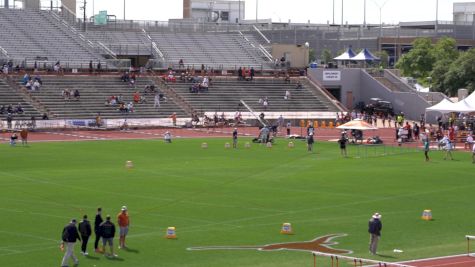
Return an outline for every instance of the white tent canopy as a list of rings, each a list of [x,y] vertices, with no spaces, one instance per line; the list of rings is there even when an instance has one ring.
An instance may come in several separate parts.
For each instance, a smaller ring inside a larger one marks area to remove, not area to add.
[[[431,111],[437,111],[443,113],[457,112],[466,113],[475,112],[475,96],[470,95],[470,99],[467,98],[460,101],[456,103],[453,103],[446,99],[443,100],[439,103],[431,107],[427,108],[426,107],[426,112]]]
[[[346,60],[350,60],[354,57],[355,57],[356,54],[354,52],[350,46],[344,53],[339,56],[334,58],[334,60],[342,60],[342,61]]]
[[[352,58],[351,60],[358,61],[379,61],[380,59],[372,54],[368,49],[364,48],[361,52]]]

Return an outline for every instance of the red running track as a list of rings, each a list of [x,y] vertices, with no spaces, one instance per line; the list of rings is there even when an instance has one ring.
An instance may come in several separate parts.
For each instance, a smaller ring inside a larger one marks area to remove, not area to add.
[[[475,267],[475,257],[470,256],[466,255],[457,255],[455,256],[451,256],[429,259],[424,259],[413,261],[403,262],[400,264],[406,264],[410,266],[419,267],[471,267]]]

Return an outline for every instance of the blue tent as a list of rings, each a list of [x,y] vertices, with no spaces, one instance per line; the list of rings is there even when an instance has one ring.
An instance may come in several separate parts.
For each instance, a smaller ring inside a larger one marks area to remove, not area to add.
[[[379,61],[380,59],[372,54],[368,49],[364,48],[360,53],[352,58],[351,59],[351,60],[358,61]]]
[[[342,60],[340,61],[349,60],[353,60],[353,56],[354,58],[356,54],[354,52],[350,46],[344,53],[339,56],[334,58],[334,60]]]

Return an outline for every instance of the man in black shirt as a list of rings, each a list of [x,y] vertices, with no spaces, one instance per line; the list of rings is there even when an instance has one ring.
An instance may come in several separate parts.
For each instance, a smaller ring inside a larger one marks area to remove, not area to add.
[[[72,219],[71,222],[64,227],[62,233],[62,246],[65,250],[65,252],[64,257],[63,257],[61,266],[63,267],[67,267],[69,266],[68,262],[70,257],[71,258],[72,258],[74,262],[74,266],[78,266],[79,262],[78,258],[74,255],[74,246],[77,240],[81,240],[78,231],[76,227],[76,223],[77,223],[76,219]]]
[[[94,244],[95,252],[101,252],[99,248],[98,249],[98,244],[101,236],[100,235],[99,229],[101,224],[103,221],[101,214],[102,210],[103,209],[99,207],[97,210],[97,213],[95,217],[94,226],[94,230],[96,238]]]
[[[114,254],[113,245],[113,241],[115,234],[116,231],[115,226],[111,221],[111,219],[110,215],[107,215],[106,219],[107,220],[100,224],[99,231],[103,241],[103,248],[104,254],[105,256],[109,256],[109,255],[106,251],[106,245],[109,245],[111,254],[110,255],[110,256],[114,257],[118,257],[118,255]]]
[[[88,254],[87,250],[86,252],[88,240],[91,234],[91,227],[90,223],[87,218],[87,215],[85,215],[84,214],[83,219],[79,224],[78,226],[82,241],[81,252],[82,255],[87,256]]]
[[[233,148],[237,148],[237,144],[238,134],[237,128],[234,128],[232,135],[233,133]]]
[[[379,213],[375,213],[370,220],[368,224],[368,231],[370,235],[370,241],[369,250],[371,254],[375,255],[377,251],[378,242],[381,236],[382,224],[380,220],[381,219],[381,215]]]

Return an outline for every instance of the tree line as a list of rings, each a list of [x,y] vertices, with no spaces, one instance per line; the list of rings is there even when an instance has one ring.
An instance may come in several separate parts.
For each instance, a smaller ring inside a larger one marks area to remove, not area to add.
[[[456,95],[459,88],[466,88],[472,91],[475,89],[475,47],[465,51],[460,51],[457,49],[456,42],[453,38],[443,37],[434,44],[430,38],[419,38],[414,41],[412,49],[401,57],[396,64],[396,68],[400,69],[403,75],[413,77],[417,79],[419,83],[430,86],[431,91],[435,91],[442,92],[450,96]]]

